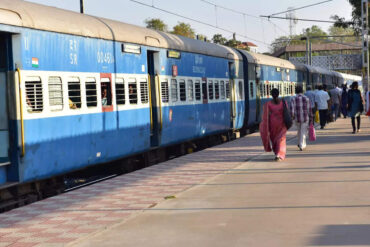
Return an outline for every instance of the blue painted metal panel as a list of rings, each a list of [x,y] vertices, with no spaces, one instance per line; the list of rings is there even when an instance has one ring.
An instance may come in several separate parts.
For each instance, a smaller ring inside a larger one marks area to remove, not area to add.
[[[26,154],[20,166],[20,181],[28,181],[52,176],[94,164],[102,163],[147,150],[150,148],[150,113],[148,108],[141,109],[95,114],[28,120],[25,121],[25,130]]]
[[[220,102],[220,103],[189,105],[177,106],[173,107],[169,106],[162,109],[163,117],[163,124],[161,145],[165,146],[194,138],[198,138],[215,133],[225,131],[229,129],[230,121],[230,102]]]
[[[235,129],[239,129],[243,127],[244,120],[245,108],[245,104],[244,100],[240,101],[236,101],[236,117],[234,127]]]
[[[256,118],[257,106],[256,100],[250,100],[249,103],[249,112],[248,125],[251,125],[257,122]]]
[[[6,176],[7,171],[6,170],[6,166],[0,166],[0,185],[6,183],[7,181],[7,174]]]
[[[121,48],[121,43],[110,41],[50,32],[24,29],[22,39],[22,53],[23,69],[28,70],[62,71],[83,72],[116,73],[147,74],[147,50],[152,48],[142,46],[142,50],[141,54],[122,53]],[[163,49],[153,48],[160,52],[161,75],[172,75],[172,65],[178,65],[178,76],[209,77],[223,78],[228,77],[228,61],[227,59],[185,52],[181,52],[181,59],[167,58],[167,50]],[[32,59],[38,60],[38,65],[32,63]]]

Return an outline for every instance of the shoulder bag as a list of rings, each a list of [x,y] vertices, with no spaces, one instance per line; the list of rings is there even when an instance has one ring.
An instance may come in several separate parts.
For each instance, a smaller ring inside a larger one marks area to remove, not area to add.
[[[289,110],[287,108],[285,100],[284,99],[282,100],[283,104],[283,117],[286,128],[289,129],[292,127],[293,123]]]

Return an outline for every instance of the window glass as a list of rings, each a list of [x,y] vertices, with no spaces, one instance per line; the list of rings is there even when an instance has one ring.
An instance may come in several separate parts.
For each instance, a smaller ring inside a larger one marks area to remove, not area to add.
[[[70,109],[76,109],[81,108],[81,92],[80,81],[78,77],[70,77],[68,80],[68,87],[69,105]]]
[[[243,82],[241,81],[239,81],[239,99],[243,99]]]
[[[25,82],[25,90],[26,96],[27,108],[28,112],[42,112],[43,108],[43,96],[41,79],[38,77],[28,77],[26,81]]]
[[[136,79],[134,78],[130,78],[128,82],[128,87],[129,99],[129,103],[132,104],[136,104],[138,103],[138,99],[137,86]]]
[[[226,86],[225,84],[226,90],[226,98],[229,99],[230,97],[230,85],[229,81],[226,81]]]
[[[87,78],[86,81],[85,85],[86,89],[86,101],[87,107],[96,107],[97,105],[97,91],[96,82],[95,78]]]
[[[188,94],[188,99],[189,101],[193,101],[194,99],[194,93],[193,86],[193,82],[192,80],[188,80],[188,88],[187,92],[188,90],[187,96]]]
[[[162,81],[161,84],[161,88],[162,102],[164,103],[168,103],[169,101],[169,94],[168,81],[166,80],[167,81]]]
[[[116,82],[115,86],[116,92],[116,104],[119,105],[124,105],[125,103],[125,88],[124,79],[122,78],[116,78]]]
[[[253,98],[254,96],[254,86],[253,82],[250,82],[250,88],[249,86],[250,92],[250,97]]]
[[[224,81],[221,81],[220,84],[220,91],[221,99],[225,99],[225,85]]]
[[[186,101],[186,89],[185,80],[180,80],[179,83],[180,99],[180,101]]]
[[[145,104],[149,102],[148,89],[148,84],[146,79],[141,79],[140,84],[141,101],[141,103]]]
[[[171,82],[171,101],[174,102],[178,101],[178,94],[177,85],[177,81],[176,79],[172,79]]]
[[[201,100],[201,92],[200,81],[198,80],[196,80],[195,85],[195,94],[196,100]]]
[[[220,98],[219,85],[219,81],[216,80],[215,83],[215,99],[219,99]]]
[[[48,78],[48,82],[49,98],[50,109],[53,111],[58,111],[63,109],[63,98],[62,81],[60,77],[52,76]]]
[[[112,98],[111,87],[111,83],[109,78],[101,78],[101,99],[102,105],[103,107],[107,106],[111,106],[112,104]]]
[[[208,85],[209,99],[212,100],[214,96],[213,95],[213,82],[211,79],[209,82],[208,80]]]

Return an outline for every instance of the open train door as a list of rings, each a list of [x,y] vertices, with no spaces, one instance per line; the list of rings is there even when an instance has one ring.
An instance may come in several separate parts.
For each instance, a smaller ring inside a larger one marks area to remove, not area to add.
[[[230,128],[232,128],[234,129],[236,125],[236,101],[237,100],[236,98],[235,71],[235,66],[234,62],[229,62],[229,84],[230,102],[230,114],[231,112],[230,121]]]
[[[7,73],[9,69],[8,66],[8,56],[9,58],[8,48],[9,36],[4,34],[0,33],[0,166],[2,166],[10,164],[9,153],[9,123],[8,112],[7,81]]]
[[[261,70],[260,66],[256,65],[255,70],[256,68],[256,121],[258,124],[261,120],[261,110],[262,112],[261,105],[261,85],[260,87]]]

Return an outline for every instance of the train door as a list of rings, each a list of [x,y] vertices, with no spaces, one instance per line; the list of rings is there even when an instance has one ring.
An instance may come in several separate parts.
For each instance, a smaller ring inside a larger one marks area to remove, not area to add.
[[[261,85],[261,67],[257,65],[256,64],[256,69],[255,67],[256,73],[256,117],[255,115],[256,122],[260,122],[260,118],[261,114],[260,114],[262,109],[261,108]]]
[[[231,112],[230,123],[230,127],[233,128],[235,127],[236,121],[235,123],[236,117],[236,87],[235,82],[236,84],[235,75],[235,65],[233,62],[229,62],[229,82],[230,100],[230,108]]]
[[[8,67],[8,60],[7,37],[0,34],[0,166],[6,165],[10,163],[9,156],[9,121],[8,117],[7,90],[7,83],[6,83]]]
[[[148,79],[150,94],[150,124],[150,135],[151,147],[155,147],[160,145],[160,141],[162,124],[162,110],[160,94],[159,69],[158,71],[159,65],[159,52],[155,51],[148,50],[147,56]]]
[[[207,78],[202,78],[202,93],[203,103],[206,104],[208,103],[208,93],[207,82]]]

